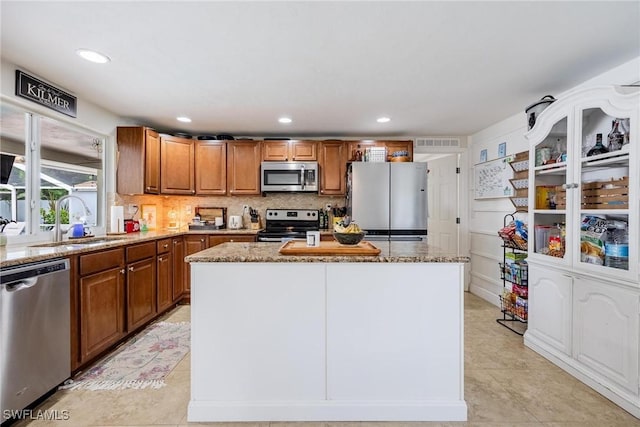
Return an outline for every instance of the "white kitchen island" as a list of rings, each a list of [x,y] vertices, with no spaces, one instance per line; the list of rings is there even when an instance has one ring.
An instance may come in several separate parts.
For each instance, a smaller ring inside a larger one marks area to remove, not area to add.
[[[468,419],[463,390],[463,267],[469,258],[438,253],[424,243],[406,242],[374,242],[383,252],[378,256],[285,256],[278,253],[280,243],[226,243],[186,257],[191,264],[191,317],[192,321],[191,396],[188,411],[188,421],[462,421]]]

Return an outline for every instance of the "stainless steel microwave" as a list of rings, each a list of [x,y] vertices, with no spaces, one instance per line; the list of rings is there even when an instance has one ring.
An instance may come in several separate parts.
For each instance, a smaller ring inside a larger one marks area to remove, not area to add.
[[[261,192],[318,192],[318,162],[261,162]]]

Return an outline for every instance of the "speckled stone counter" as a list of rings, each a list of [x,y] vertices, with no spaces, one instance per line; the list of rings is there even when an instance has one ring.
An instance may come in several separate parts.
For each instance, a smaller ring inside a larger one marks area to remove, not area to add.
[[[278,252],[283,243],[226,243],[202,251],[187,257],[186,261],[191,263],[202,262],[343,262],[378,262],[401,263],[469,263],[469,257],[445,253],[435,247],[429,246],[426,242],[390,241],[371,241],[373,245],[382,250],[379,256],[338,255],[324,256],[312,255],[283,255]]]
[[[381,252],[378,256],[304,256],[279,254],[282,243],[225,243],[187,257],[191,272],[191,398],[188,410],[188,422],[327,421],[465,421],[468,408],[464,399],[463,269],[469,258],[445,253],[423,242],[396,242],[374,241]]]
[[[126,245],[176,236],[197,234],[218,235],[233,235],[244,234],[253,235],[257,234],[257,230],[242,229],[236,230],[225,229],[221,230],[191,231],[151,231],[105,236],[109,240],[89,245],[78,243],[95,240],[104,239],[105,235],[92,238],[64,241],[59,244],[48,242],[37,242],[6,246],[0,247],[0,264],[4,267],[68,256]]]

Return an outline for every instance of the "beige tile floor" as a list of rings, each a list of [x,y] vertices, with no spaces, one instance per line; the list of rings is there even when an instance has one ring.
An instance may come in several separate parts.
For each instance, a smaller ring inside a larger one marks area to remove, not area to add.
[[[524,346],[521,337],[495,323],[499,311],[496,307],[467,292],[465,296],[465,396],[468,406],[468,422],[431,423],[427,422],[411,423],[336,423],[188,423],[186,419],[187,406],[189,398],[190,366],[188,356],[168,375],[166,387],[155,390],[93,391],[58,391],[37,409],[68,411],[69,420],[53,422],[37,421],[15,423],[17,427],[30,426],[161,426],[214,425],[218,427],[423,427],[438,426],[515,427],[621,427],[640,426],[640,420],[631,415]],[[165,321],[188,321],[190,317],[189,306],[182,306],[167,315]]]

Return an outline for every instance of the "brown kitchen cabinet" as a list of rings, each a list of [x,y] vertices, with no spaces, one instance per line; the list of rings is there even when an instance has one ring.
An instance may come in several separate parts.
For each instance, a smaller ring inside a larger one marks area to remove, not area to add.
[[[126,264],[127,314],[127,331],[132,332],[154,318],[157,312],[156,299],[156,243],[153,241],[125,247],[127,266]]]
[[[319,195],[344,195],[346,186],[345,181],[347,154],[347,150],[346,143],[339,141],[323,141],[319,143],[318,152],[318,160],[320,180],[320,184]]]
[[[163,135],[160,139],[161,152],[160,157],[161,170],[160,181],[161,185],[160,192],[163,194],[172,194],[191,195],[195,194],[195,155],[194,142],[189,139]]]
[[[195,142],[195,191],[197,195],[225,195],[227,191],[226,143],[222,141],[200,140]]]
[[[118,248],[78,256],[79,324],[79,364],[87,362],[99,355],[125,336],[125,285],[124,252],[122,248]]]
[[[262,146],[262,161],[313,161],[317,160],[316,149],[317,141],[297,140],[283,140],[281,141],[263,141]]]
[[[225,234],[223,235],[208,235],[208,247],[212,247],[223,243],[232,242],[256,242],[256,235],[242,234]]]
[[[261,146],[260,141],[227,141],[227,186],[229,195],[260,195],[260,178]]]
[[[178,303],[183,296],[186,289],[185,280],[186,282],[185,271],[185,264],[184,259],[185,255],[184,250],[184,245],[183,236],[172,238],[172,260],[173,264],[172,273],[172,298],[174,303]]]
[[[156,249],[157,253],[156,262],[156,272],[157,278],[156,295],[157,313],[162,313],[173,305],[173,291],[172,287],[173,277],[173,264],[172,253],[173,251],[172,238],[158,240],[156,243]]]
[[[184,235],[184,257],[188,256],[205,249],[208,247],[208,236],[204,234],[199,234],[195,235]],[[185,263],[185,267],[184,294],[188,296],[190,292],[190,267],[188,263]]]
[[[117,149],[118,155],[116,176],[117,186],[117,192],[121,194],[141,194],[146,193],[159,194],[161,177],[160,164],[161,151],[160,146],[160,136],[155,130],[144,127],[117,127]]]

